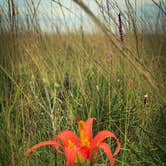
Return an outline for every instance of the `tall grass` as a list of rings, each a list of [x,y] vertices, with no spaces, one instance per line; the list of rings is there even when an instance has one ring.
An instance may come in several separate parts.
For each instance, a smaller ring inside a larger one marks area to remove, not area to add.
[[[165,164],[166,146],[166,135],[165,127],[166,123],[165,114],[166,108],[164,103],[160,100],[163,96],[165,90],[163,85],[164,79],[164,65],[161,60],[156,63],[156,58],[163,58],[164,50],[164,39],[158,34],[150,34],[138,33],[131,28],[129,33],[126,32],[124,39],[125,41],[123,50],[117,34],[108,32],[109,27],[106,23],[99,20],[89,12],[91,16],[104,31],[107,36],[98,32],[90,34],[80,30],[74,33],[70,32],[63,33],[58,31],[54,33],[45,33],[41,31],[37,19],[37,12],[35,12],[35,21],[30,23],[25,19],[20,20],[19,27],[16,23],[10,24],[10,20],[1,26],[0,41],[0,119],[0,165],[4,166],[11,165],[23,165],[27,166],[36,165],[65,165],[64,157],[55,152],[51,147],[43,147],[32,154],[27,158],[23,157],[24,152],[33,145],[41,141],[52,139],[53,135],[58,133],[65,129],[69,129],[77,132],[76,117],[78,116],[82,119],[86,119],[89,117],[96,117],[97,119],[94,130],[94,135],[97,131],[105,129],[113,131],[120,139],[122,146],[121,152],[115,160],[115,165],[131,166],[148,165],[160,166]],[[157,86],[157,92],[153,90],[146,78],[146,72],[150,73],[155,81],[155,86]],[[127,60],[126,56],[130,57],[132,52],[134,64],[142,67],[143,73],[138,70]],[[108,164],[107,158],[101,151],[96,163],[104,163]],[[32,0],[32,11],[36,10]],[[133,7],[127,2],[129,11]],[[163,91],[159,99],[157,93]],[[123,66],[120,64],[122,53]],[[4,18],[8,19],[7,10]],[[108,8],[102,8],[105,13]],[[143,40],[138,40],[138,37],[143,38]],[[161,69],[156,67],[161,64]],[[114,142],[109,143],[114,147]],[[153,45],[157,49],[151,49]],[[112,56],[108,56],[111,50]],[[150,42],[153,37],[155,41]],[[158,53],[157,57],[152,56]],[[125,25],[125,20],[123,17],[123,22]],[[15,21],[16,16],[12,17]],[[84,8],[85,12],[89,11]],[[77,3],[81,5],[81,1]],[[152,63],[149,59],[153,59]],[[137,26],[134,20],[135,27]]]

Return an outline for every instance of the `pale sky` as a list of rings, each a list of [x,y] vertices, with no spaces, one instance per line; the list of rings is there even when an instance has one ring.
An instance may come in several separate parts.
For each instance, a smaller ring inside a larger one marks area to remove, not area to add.
[[[53,27],[57,26],[62,30],[64,30],[68,28],[71,29],[76,29],[80,27],[82,25],[85,30],[89,31],[95,27],[93,23],[89,17],[78,6],[71,0],[54,0],[57,1],[55,2],[51,1],[52,0],[41,0],[38,10],[39,16],[38,16],[42,29],[46,31],[50,31]],[[27,8],[25,1],[26,2],[27,1],[29,3],[32,1],[28,0],[15,0],[15,3],[19,6],[19,10],[21,14],[22,13],[26,14]],[[84,1],[93,12],[94,12],[98,17],[100,12],[99,11],[97,6],[94,0],[84,0]],[[110,0],[111,4],[111,8],[116,6],[116,3],[120,8],[121,10],[125,10],[125,0]],[[152,5],[152,0],[136,0],[138,9],[141,4],[141,1],[144,6],[148,8],[150,5],[150,9]],[[0,5],[4,5],[6,2],[6,0],[0,0]],[[56,2],[58,2],[60,2],[65,8],[61,8]],[[37,6],[39,0],[33,0],[35,5]],[[106,0],[101,0],[102,1],[106,8]],[[154,1],[158,3],[161,0],[156,0]],[[132,0],[130,1],[133,3],[136,1]],[[163,1],[165,2],[166,0],[162,0]]]
[[[51,27],[51,25],[56,25],[58,21],[59,26],[62,28],[62,29],[67,27],[65,23],[65,22],[66,21],[69,28],[72,29],[78,28],[82,25],[84,26],[82,27],[88,31],[94,28],[95,27],[92,21],[86,14],[83,10],[78,7],[72,0],[59,0],[64,6],[72,11],[72,12],[64,8],[63,7],[63,12],[57,3],[53,2],[50,1],[52,0],[42,0],[41,5],[39,9],[39,14],[40,12],[41,16],[40,18],[43,19],[44,17],[43,28],[45,23],[47,29]],[[84,0],[84,1],[93,12],[98,16],[99,16],[100,11],[99,11],[97,6],[94,0]],[[125,0],[112,0],[111,7],[109,8],[116,6],[116,3],[120,8],[121,10],[125,10]],[[137,6],[138,10],[141,5],[141,1],[145,8],[149,6],[151,9],[152,3],[153,5],[152,0],[136,0],[137,4]],[[106,8],[106,0],[101,0],[105,6]],[[155,0],[155,2],[159,2],[161,0]],[[130,1],[133,3],[136,1],[132,0]],[[65,20],[64,19],[64,14],[65,16]]]

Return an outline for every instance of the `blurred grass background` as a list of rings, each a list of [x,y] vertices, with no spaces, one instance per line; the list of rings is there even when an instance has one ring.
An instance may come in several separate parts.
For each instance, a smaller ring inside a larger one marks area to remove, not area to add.
[[[116,2],[112,0],[100,1],[94,0],[101,12],[100,17],[96,17],[94,12],[82,1],[76,0],[72,1],[97,24],[93,33],[87,32],[81,28],[74,31],[61,32],[56,26],[55,31],[49,32],[42,31],[37,18],[38,14],[35,7],[40,1],[31,1],[28,15],[21,17],[17,7],[19,3],[13,0],[6,1],[7,8],[1,8],[0,19],[0,133],[0,165],[5,166],[34,166],[41,165],[58,166],[65,165],[64,157],[57,153],[50,147],[43,147],[36,151],[27,158],[23,158],[23,154],[28,148],[41,141],[52,139],[53,135],[58,133],[65,129],[73,130],[77,133],[76,117],[78,116],[85,121],[89,117],[96,117],[97,121],[94,124],[94,134],[100,130],[106,129],[114,132],[121,141],[122,147],[120,154],[115,159],[115,165],[130,166],[145,165],[164,166],[166,162],[165,158],[166,154],[166,125],[165,84],[166,79],[165,74],[165,56],[166,52],[165,47],[166,40],[165,31],[165,4],[162,0],[157,7],[159,13],[157,20],[149,19],[146,11],[141,18],[136,16],[136,4],[133,5],[133,1],[125,0],[126,12],[120,11],[120,4],[116,5],[115,12],[111,12],[111,5]],[[116,11],[121,12],[124,32],[124,43],[120,42],[118,32],[111,29],[112,24],[118,28]],[[105,163],[108,165],[107,159],[101,151],[96,163]],[[60,1],[52,1],[52,3],[58,3],[63,8]],[[112,23],[108,22],[111,18]]]

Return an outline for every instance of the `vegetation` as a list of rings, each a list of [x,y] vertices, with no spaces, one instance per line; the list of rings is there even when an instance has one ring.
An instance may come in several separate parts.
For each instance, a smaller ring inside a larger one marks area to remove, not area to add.
[[[164,25],[165,21],[164,2],[159,4],[151,2],[158,10],[158,18],[149,20],[147,13],[139,17],[135,14],[137,6],[133,4],[128,0],[124,0],[126,5],[126,13],[121,11],[124,35],[124,42],[120,41],[118,31],[118,26],[117,15],[111,11],[111,6],[115,1],[111,0],[102,1],[94,0],[101,12],[100,18],[96,17],[94,13],[83,1],[73,0],[95,23],[98,30],[92,33],[89,33],[80,28],[75,32],[68,31],[62,32],[58,29],[54,32],[43,32],[37,18],[37,5],[40,1],[31,1],[29,15],[19,16],[16,6],[16,2],[12,0],[6,1],[7,9],[1,7],[0,14],[0,128],[0,165],[5,166],[26,166],[37,165],[61,166],[65,165],[64,157],[57,153],[50,147],[42,147],[26,158],[23,157],[24,152],[36,143],[51,139],[55,135],[66,129],[77,131],[76,116],[85,121],[88,117],[95,117],[97,120],[93,129],[94,135],[100,130],[109,130],[115,133],[121,142],[122,147],[120,152],[115,159],[115,165],[128,166],[132,165],[136,166],[145,165],[164,166],[166,162],[166,118],[165,83],[166,79],[165,74],[165,43],[166,39]],[[109,161],[102,151],[101,151],[96,162],[109,165]],[[115,12],[120,11],[120,3],[115,7]],[[52,1],[52,3],[58,3],[63,10],[62,4],[58,1]],[[110,25],[117,28],[117,32],[113,31]],[[114,147],[114,142],[106,141]],[[112,22],[108,23],[111,18]]]

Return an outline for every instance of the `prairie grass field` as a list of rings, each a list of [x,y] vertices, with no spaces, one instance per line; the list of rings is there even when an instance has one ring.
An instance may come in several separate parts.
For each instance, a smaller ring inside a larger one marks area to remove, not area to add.
[[[34,7],[39,1],[29,1],[30,6],[33,10],[28,15],[34,14],[29,23],[24,17],[22,18],[18,17],[15,10],[12,6],[20,5],[18,1],[9,0],[5,2],[8,7],[3,10],[4,14],[0,14],[0,166],[65,166],[65,157],[57,152],[50,146],[42,147],[34,152],[26,158],[24,156],[25,151],[37,143],[47,140],[51,140],[53,136],[67,129],[71,130],[78,134],[78,129],[76,119],[78,118],[85,120],[90,117],[94,117],[97,119],[93,125],[93,132],[94,136],[99,130],[108,130],[114,132],[121,142],[121,149],[119,154],[114,158],[116,166],[165,166],[166,162],[166,69],[166,30],[165,26],[166,14],[166,9],[165,0],[161,1],[160,6],[156,6],[156,4],[149,0],[156,7],[159,14],[157,18],[160,23],[156,24],[156,20],[149,20],[145,16],[143,21],[137,20],[132,2],[128,0],[124,0],[126,4],[127,17],[122,11],[123,34],[123,41],[120,40],[117,27],[117,31],[112,31],[107,21],[109,14],[111,19],[116,19],[117,15],[108,13],[108,9],[100,6],[100,2],[112,4],[114,0],[104,1],[93,0],[101,11],[100,17],[96,17],[94,12],[90,13],[85,1],[73,0],[73,4],[78,5],[82,11],[87,14],[95,24],[95,28],[93,32],[88,32],[80,27],[76,30],[70,31],[60,31],[59,29],[49,32],[42,30],[42,26],[36,19],[38,15],[37,11]],[[109,165],[109,161],[106,155],[100,150],[95,163]],[[109,139],[107,141],[114,151],[116,143]],[[131,21],[131,25],[126,25],[127,20]],[[118,21],[112,22],[115,27]],[[153,32],[151,24],[155,26]],[[144,28],[139,30],[140,25]]]

